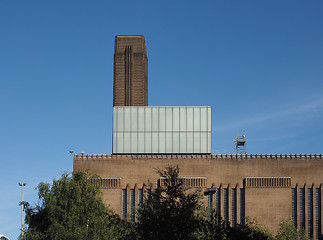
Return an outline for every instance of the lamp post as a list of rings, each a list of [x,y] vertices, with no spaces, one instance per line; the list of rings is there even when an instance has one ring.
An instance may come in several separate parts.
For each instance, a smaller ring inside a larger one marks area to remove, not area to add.
[[[21,186],[21,194],[22,198],[21,203],[21,237],[23,234],[23,187],[26,186],[26,183],[20,183],[19,181],[19,186]]]

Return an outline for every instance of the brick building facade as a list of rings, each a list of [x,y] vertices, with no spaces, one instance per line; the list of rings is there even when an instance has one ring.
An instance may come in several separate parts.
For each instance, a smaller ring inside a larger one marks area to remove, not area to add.
[[[322,207],[321,186],[323,178],[323,155],[265,155],[227,154],[195,153],[178,154],[174,153],[151,153],[146,151],[133,154],[124,152],[102,155],[75,155],[73,169],[89,171],[100,176],[100,182],[104,202],[124,218],[134,218],[134,209],[139,207],[144,198],[161,184],[161,180],[156,173],[156,168],[163,168],[169,165],[178,165],[180,169],[180,176],[186,186],[191,188],[204,190],[215,189],[213,193],[204,197],[204,203],[209,207],[213,208],[227,221],[232,225],[245,222],[245,217],[256,218],[259,222],[264,223],[269,230],[274,233],[278,230],[278,224],[284,219],[293,219],[296,228],[304,228],[313,239],[319,239],[322,233]],[[140,36],[117,36],[115,44],[114,89],[114,106],[148,106],[147,56],[144,37]],[[180,144],[180,139],[172,137],[172,144]],[[198,135],[193,134],[190,140],[194,141]],[[126,134],[122,134],[122,142],[125,138]],[[151,136],[151,141],[156,141]],[[175,118],[172,116],[172,124]],[[189,116],[185,115],[188,121]]]

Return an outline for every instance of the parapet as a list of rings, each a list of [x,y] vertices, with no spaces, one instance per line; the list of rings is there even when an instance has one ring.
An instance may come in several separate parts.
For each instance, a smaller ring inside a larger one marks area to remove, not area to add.
[[[319,160],[323,160],[323,154],[247,154],[204,154],[98,154],[88,155],[76,154],[74,156],[74,160],[94,160],[115,159],[119,159],[117,158],[124,159],[124,158],[131,159],[189,159],[230,159],[234,160],[235,159],[239,160],[248,159],[279,159],[284,160],[289,159],[310,160],[314,159]]]
[[[125,49],[127,46],[131,46],[132,48],[133,53],[145,53],[146,55],[146,47],[145,40],[144,36],[138,35],[120,35],[115,37],[115,53],[124,53]]]

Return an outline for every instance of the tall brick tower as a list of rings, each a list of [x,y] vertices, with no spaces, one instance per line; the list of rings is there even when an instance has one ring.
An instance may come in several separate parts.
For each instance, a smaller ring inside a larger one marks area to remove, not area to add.
[[[114,87],[113,106],[148,106],[148,61],[147,57],[145,40],[143,36],[135,36],[131,35],[129,36],[115,36],[115,43],[114,66]]]

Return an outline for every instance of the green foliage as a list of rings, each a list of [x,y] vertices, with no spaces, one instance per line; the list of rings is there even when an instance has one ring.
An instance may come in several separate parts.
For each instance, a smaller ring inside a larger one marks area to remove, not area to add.
[[[157,191],[153,192],[150,198],[146,200],[142,207],[138,212],[138,218],[137,227],[140,239],[156,239],[154,240],[171,239],[184,240],[194,239],[193,233],[196,231],[199,226],[199,218],[196,213],[200,206],[200,194],[196,192],[191,193],[187,193],[187,189],[184,188],[182,182],[178,179],[179,173],[179,167],[168,166],[165,170],[157,170],[157,172],[164,180],[164,185],[159,187]]]
[[[225,221],[223,221],[221,217],[217,215],[215,211],[207,209],[207,210],[202,211],[200,215],[200,224],[198,229],[195,234],[196,238],[196,239],[203,240],[223,240],[228,239],[229,229],[226,224]]]
[[[224,221],[213,211],[207,211],[207,215],[201,219],[201,224],[199,229],[197,232],[197,239],[202,240],[269,240],[273,239],[271,235],[266,228],[258,223],[255,219],[251,221],[249,219],[245,225],[238,225],[234,227],[230,227],[229,224]]]
[[[306,236],[306,232],[303,230],[305,229],[297,230],[292,220],[283,220],[280,224],[280,229],[279,229],[277,234],[276,237],[277,240],[298,240],[296,239],[303,240],[308,240],[310,239]]]
[[[178,179],[179,171],[178,167],[169,166],[164,170],[158,170],[157,172],[164,181],[164,185],[159,186],[157,190],[153,192],[151,198],[145,200],[142,208],[138,210],[137,231],[140,239],[146,240],[151,239],[174,239],[178,240],[185,239],[214,240],[271,240],[273,238],[266,228],[255,220],[247,220],[247,224],[232,227],[221,219],[221,217],[217,216],[214,210],[206,209],[201,207],[201,196],[199,192],[193,192],[187,193],[187,189],[184,188],[182,182]]]
[[[145,200],[142,208],[137,211],[137,222],[123,220],[105,207],[100,196],[100,190],[95,183],[95,178],[82,172],[76,172],[71,175],[63,174],[59,180],[54,180],[52,186],[41,182],[38,186],[39,203],[33,207],[26,202],[23,203],[26,214],[25,222],[27,227],[20,239],[37,240],[74,240],[79,239],[104,240],[108,239],[121,240],[135,240],[139,239],[148,240],[152,239],[157,240],[171,239],[182,240],[296,240],[309,240],[304,230],[298,231],[291,220],[285,220],[281,222],[279,231],[274,239],[266,228],[255,220],[247,220],[245,225],[239,225],[232,227],[212,210],[202,207],[200,192],[186,189],[179,177],[179,167],[168,166],[165,170],[156,170],[165,184],[159,184],[158,189],[152,193],[150,198]]]
[[[229,233],[228,235],[229,239],[234,240],[269,240],[273,239],[272,235],[269,232],[264,226],[258,223],[256,219],[251,220],[248,218],[246,218],[246,224],[239,224],[235,227],[230,227]]]
[[[110,221],[108,225],[108,227],[113,233],[114,238],[112,239],[121,240],[136,240],[138,239],[138,235],[136,231],[136,225],[135,223],[131,221],[131,222],[121,219],[118,215],[112,215],[114,216],[110,216]]]
[[[115,236],[115,231],[123,232],[119,229],[124,225],[116,226],[115,223],[120,223],[118,216],[112,214],[112,212],[107,210],[100,197],[100,189],[93,184],[88,180],[88,176],[82,172],[76,172],[71,175],[63,174],[59,180],[54,180],[52,185],[41,183],[37,186],[38,192],[39,202],[35,207],[31,207],[28,203],[23,204],[26,213],[26,217],[25,221],[28,227],[24,234],[23,239],[34,240],[50,240],[67,239],[71,240],[75,239],[119,239]]]

